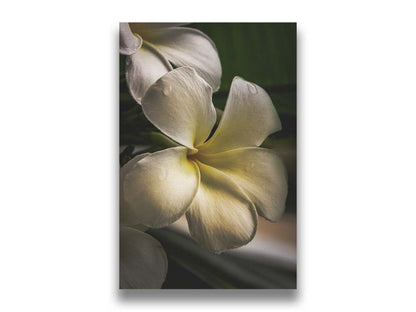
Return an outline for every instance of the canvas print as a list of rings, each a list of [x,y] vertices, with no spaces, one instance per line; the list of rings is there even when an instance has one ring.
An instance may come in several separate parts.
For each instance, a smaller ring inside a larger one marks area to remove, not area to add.
[[[296,202],[296,23],[146,23],[132,22],[119,24],[120,80],[120,127],[119,288],[124,289],[297,289]]]

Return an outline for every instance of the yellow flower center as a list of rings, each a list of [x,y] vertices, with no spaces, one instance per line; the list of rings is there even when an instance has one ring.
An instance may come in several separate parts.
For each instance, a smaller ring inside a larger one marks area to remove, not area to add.
[[[199,149],[195,149],[196,148],[192,149],[188,149],[187,152],[187,157],[189,160],[193,160],[197,158],[196,157],[199,151],[197,150]]]

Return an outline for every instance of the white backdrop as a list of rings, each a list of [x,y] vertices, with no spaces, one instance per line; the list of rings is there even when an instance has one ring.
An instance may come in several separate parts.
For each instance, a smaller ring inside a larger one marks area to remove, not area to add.
[[[233,4],[225,1],[148,1],[73,1],[66,3],[39,0],[4,2],[0,5],[0,36],[2,44],[0,52],[0,140],[2,149],[0,167],[0,311],[129,311],[149,310],[190,311],[276,309],[280,311],[403,311],[416,309],[414,298],[416,272],[415,239],[416,235],[415,174],[416,52],[414,8],[407,1],[395,1],[393,5],[383,1],[237,1]],[[118,90],[118,21],[255,21],[298,22],[299,220],[299,291],[214,292],[178,291],[119,293],[117,280]]]

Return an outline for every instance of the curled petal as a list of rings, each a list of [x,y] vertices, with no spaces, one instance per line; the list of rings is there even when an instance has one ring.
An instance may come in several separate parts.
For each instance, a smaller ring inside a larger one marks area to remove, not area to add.
[[[184,25],[187,23],[129,23],[130,27],[135,33],[140,34],[143,32],[151,30],[159,30],[164,28],[173,27]]]
[[[145,42],[144,42],[141,48],[131,55],[126,57],[126,78],[130,93],[135,100],[141,105],[142,98],[149,87],[159,78],[172,69],[172,67],[166,59],[152,46]]]
[[[193,68],[187,67],[181,67],[167,73],[149,88],[142,101],[142,107],[145,115],[155,126],[168,136],[179,143],[192,149],[196,145],[203,143],[206,139],[215,123],[216,119],[216,114],[215,109],[212,103],[212,88],[197,74]]]
[[[201,152],[211,154],[242,147],[248,147],[259,146],[265,139],[269,135],[281,129],[281,122],[270,98],[266,92],[262,88],[239,77],[235,77],[233,80],[222,118],[214,134],[208,141],[198,148]]]
[[[234,182],[221,171],[198,162],[201,176],[200,186],[196,195],[186,214],[189,228],[192,237],[208,250],[218,253],[230,249],[239,247],[246,244],[251,241],[255,234],[257,225],[257,214],[253,205]]]
[[[139,160],[135,159],[128,162],[121,170],[120,177],[124,180],[121,180],[120,205],[120,223],[128,225],[141,224],[148,227],[159,228],[170,224],[177,220],[185,213],[195,194],[198,188],[199,180],[199,171],[195,164],[187,160],[187,149],[184,147],[173,147],[149,155]]]
[[[148,289],[161,288],[166,277],[168,264],[166,255],[160,243],[151,236],[138,230],[131,228],[122,226],[120,229],[120,289]]]
[[[215,167],[223,172],[239,185],[251,201],[255,204],[258,214],[271,221],[275,221],[284,213],[286,199],[288,190],[287,183],[287,176],[285,166],[276,152],[269,149],[254,147],[256,148],[242,148],[216,154],[208,155],[200,155],[199,160],[207,165]]]
[[[222,72],[221,65],[216,47],[210,38],[200,31],[195,29],[183,27],[171,27],[158,30],[150,30],[140,32],[144,39],[155,45],[168,60],[178,67],[183,66],[188,66],[193,67],[202,78],[208,82],[214,91],[219,90]]]
[[[139,36],[135,36],[132,32],[128,24],[129,23],[120,23],[119,27],[120,33],[120,53],[124,55],[131,55],[135,53],[140,48],[142,44],[142,40]]]

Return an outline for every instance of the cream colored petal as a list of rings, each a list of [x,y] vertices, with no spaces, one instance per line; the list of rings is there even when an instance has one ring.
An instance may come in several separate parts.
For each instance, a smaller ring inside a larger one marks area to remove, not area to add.
[[[164,28],[173,27],[184,25],[187,23],[128,23],[133,31],[138,34],[139,34],[146,31],[153,30],[159,30]]]
[[[197,193],[186,214],[188,222],[189,230],[193,238],[201,244],[204,248],[217,253],[230,249],[239,247],[244,245],[251,241],[255,234],[257,225],[257,214],[254,206],[247,198],[233,181],[223,173],[216,169],[197,162],[200,170],[201,178],[200,186]]]
[[[184,147],[173,147],[148,155],[140,160],[134,159],[128,162],[125,166],[121,168],[120,176],[121,180],[120,197],[120,223],[127,225],[141,224],[148,227],[158,228],[168,225],[181,217],[186,211],[197,191],[199,182],[199,171],[195,164],[187,160],[187,149]]]
[[[216,121],[216,114],[215,109],[212,103],[212,88],[197,74],[193,68],[187,67],[181,67],[166,74],[149,88],[142,101],[142,107],[145,115],[155,126],[168,136],[179,143],[192,149],[196,145],[200,144],[205,141]]]
[[[269,135],[281,129],[281,122],[270,98],[266,92],[262,88],[239,77],[235,77],[233,80],[222,118],[213,136],[204,144],[197,148],[206,153],[216,153],[241,147],[248,147],[259,146],[265,139]]]
[[[170,63],[153,47],[145,42],[144,42],[141,48],[136,51],[136,53],[126,57],[126,78],[130,93],[136,101],[140,104],[143,96],[149,87],[159,78],[172,69]]]
[[[121,212],[122,207],[126,207],[127,203],[124,200],[124,190],[123,186],[125,179],[126,175],[132,171],[137,165],[138,162],[144,158],[149,155],[151,155],[151,153],[145,153],[138,155],[133,158],[123,165],[120,169],[119,179],[120,185],[120,191],[119,195],[120,201],[120,214]],[[135,223],[128,223],[129,225],[133,225]],[[144,227],[142,231],[143,231],[147,228],[145,227]]]
[[[287,183],[287,178],[285,166],[276,152],[269,149],[254,147],[256,148],[241,148],[217,154],[207,155],[208,156],[199,155],[198,158],[201,162],[214,167],[222,171],[241,187],[251,201],[255,204],[258,214],[271,221],[276,221],[284,212],[288,188]]]
[[[131,55],[135,53],[140,48],[142,44],[142,40],[139,36],[135,36],[132,32],[128,24],[129,23],[120,23],[119,27],[120,35],[119,39],[120,49],[120,53],[126,55]]]
[[[195,68],[199,75],[203,78],[210,84],[214,91],[219,90],[222,72],[220,60],[215,45],[209,37],[200,31],[195,29],[183,27],[172,27],[159,30],[140,32],[144,39],[155,45],[168,60],[178,67],[183,66],[189,66]]]
[[[151,236],[136,229],[122,226],[120,229],[120,260],[119,264],[120,274],[119,279],[121,289],[156,289],[161,287],[166,277],[168,265],[167,256],[160,243]]]
[[[124,165],[120,170],[120,182],[124,181],[126,174],[130,172],[136,165],[139,161],[146,157],[147,156],[152,154],[150,153],[142,153],[144,154],[137,155],[130,160],[126,163]],[[122,183],[120,183],[120,187],[122,187]]]

